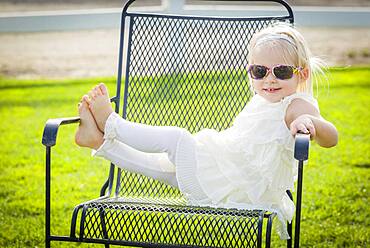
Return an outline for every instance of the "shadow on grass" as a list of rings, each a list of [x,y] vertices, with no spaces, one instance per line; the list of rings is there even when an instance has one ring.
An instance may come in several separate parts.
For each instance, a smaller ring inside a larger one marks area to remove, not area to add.
[[[366,169],[370,169],[370,164],[366,163],[364,164],[355,164],[354,167],[359,168]]]
[[[47,83],[41,83],[31,84],[13,85],[6,85],[0,86],[0,90],[13,89],[20,89],[37,88],[52,87],[56,87],[72,85],[76,86],[77,85],[91,84],[92,83],[82,82],[51,82]]]
[[[27,80],[20,80],[9,78],[4,78],[0,77],[0,90],[13,89],[26,89],[39,88],[52,87],[69,86],[88,85],[92,85],[92,82],[96,82],[98,81],[100,82],[115,83],[115,79],[114,77],[102,78],[72,79],[68,80],[69,79],[57,80],[47,80],[43,79]]]

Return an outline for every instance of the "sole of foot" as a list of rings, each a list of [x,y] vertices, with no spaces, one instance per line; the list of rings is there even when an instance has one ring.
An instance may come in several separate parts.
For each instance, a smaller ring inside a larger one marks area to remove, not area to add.
[[[87,101],[88,96],[84,96],[80,104],[78,109],[80,118],[80,124],[77,131],[75,135],[75,140],[76,144],[82,147],[88,147],[94,149],[99,148],[103,142],[103,134],[98,128],[94,118],[92,114],[89,109]]]
[[[104,132],[106,120],[107,120],[109,116],[113,111],[110,100],[107,87],[102,83],[100,83],[100,84],[94,87],[89,93],[89,107],[91,111],[99,129],[102,132]]]

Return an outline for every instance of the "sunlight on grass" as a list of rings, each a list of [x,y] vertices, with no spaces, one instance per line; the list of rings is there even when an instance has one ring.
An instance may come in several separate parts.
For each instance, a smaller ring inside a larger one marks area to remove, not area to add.
[[[340,139],[338,146],[331,149],[324,149],[312,144],[309,163],[305,166],[301,240],[302,247],[365,247],[369,245],[370,239],[369,197],[370,187],[370,141],[369,120],[370,92],[370,68],[362,68],[342,69],[338,68],[330,70],[329,87],[324,83],[320,86],[318,98],[322,115],[335,124],[339,131]],[[81,96],[98,82],[105,81],[112,93],[115,89],[115,80],[111,78],[98,78],[60,81],[44,80],[20,80],[0,78],[0,115],[3,120],[0,126],[2,137],[0,141],[0,167],[2,171],[0,178],[0,221],[2,229],[0,236],[0,247],[42,247],[44,240],[44,148],[41,144],[43,128],[47,119],[52,118],[77,116],[77,104]],[[98,197],[101,186],[108,176],[108,163],[100,159],[91,158],[89,150],[77,147],[73,141],[76,124],[62,127],[58,135],[57,145],[53,150],[52,183],[52,234],[69,235],[70,220],[74,206],[89,199]],[[273,247],[280,247],[285,245],[274,232],[273,237]],[[79,245],[54,243],[54,247],[74,247]],[[101,247],[101,245],[85,244],[81,247]],[[213,97],[229,97],[221,95]]]

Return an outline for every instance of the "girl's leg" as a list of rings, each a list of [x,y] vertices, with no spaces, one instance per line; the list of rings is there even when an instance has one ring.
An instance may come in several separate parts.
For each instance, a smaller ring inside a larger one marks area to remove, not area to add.
[[[167,153],[170,160],[174,165],[175,163],[176,150],[179,140],[184,136],[187,131],[181,128],[173,126],[153,126],[127,121],[117,114],[113,112],[106,121],[104,138],[108,140],[112,139],[116,139],[125,144],[137,150],[148,153]],[[187,139],[190,135],[186,135]]]
[[[111,113],[105,125],[105,132],[104,136],[107,143],[111,141],[113,145],[107,149],[111,152],[107,156],[108,160],[124,161],[133,164],[132,171],[141,164],[151,164],[150,168],[156,168],[161,167],[162,171],[158,175],[151,173],[154,178],[159,177],[163,180],[177,187],[186,195],[190,202],[195,201],[202,200],[206,197],[196,176],[196,164],[195,141],[192,135],[184,129],[176,127],[164,126],[153,126],[130,122],[125,120],[116,113]],[[126,161],[130,159],[131,155],[137,158],[130,161]],[[141,162],[137,165],[131,161]],[[153,167],[153,163],[159,165]],[[121,153],[124,149],[126,153]],[[167,173],[162,172],[167,170]]]
[[[187,194],[189,199],[201,200],[205,197],[195,173],[197,166],[195,146],[195,138],[186,130],[178,127],[170,126],[153,126],[137,123],[130,122],[122,118],[117,114],[113,112],[109,99],[107,90],[104,84],[100,84],[89,93],[90,98],[89,105],[91,111],[95,119],[100,130],[104,130],[104,137],[107,141],[115,139],[133,148],[142,152],[153,153],[167,153],[170,161],[176,166],[177,182],[181,191],[185,194]]]
[[[114,139],[112,140],[106,140],[102,146],[98,150],[93,152],[93,155],[102,157],[110,161],[114,164],[121,168],[126,170],[144,175],[164,182],[169,184],[175,187],[178,187],[176,176],[175,168],[173,164],[169,161],[167,154],[163,153],[147,153],[136,150]]]
[[[111,106],[107,89],[104,84],[100,84],[89,92],[90,99],[89,102],[90,109],[95,119],[100,130],[105,133],[104,138],[108,140],[114,138],[125,144],[130,146],[133,148],[143,152],[154,153],[167,153],[171,162],[175,163],[176,150],[179,140],[184,136],[191,137],[187,130],[173,126],[153,126],[137,123],[130,122],[121,118],[118,114],[114,113]]]
[[[81,120],[81,122],[75,136],[75,141],[79,146],[92,148],[93,149],[97,149],[95,155],[101,156],[111,161],[118,166],[123,169],[142,174],[167,183],[178,188],[174,165],[169,160],[166,154],[162,153],[152,154],[140,152],[121,143],[115,140],[104,141],[102,132],[100,132],[90,111],[88,108],[87,99],[86,95],[82,100],[79,106],[79,113]]]

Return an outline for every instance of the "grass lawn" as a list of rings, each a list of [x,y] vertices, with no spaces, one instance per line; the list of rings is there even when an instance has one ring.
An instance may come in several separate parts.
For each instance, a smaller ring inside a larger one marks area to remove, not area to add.
[[[319,101],[322,115],[337,126],[340,136],[340,141],[337,147],[330,149],[324,149],[312,144],[309,164],[305,167],[301,239],[302,247],[366,247],[370,245],[370,129],[370,68],[353,68],[351,69],[331,69],[329,76],[329,87],[324,83],[319,89]],[[1,134],[0,145],[0,227],[0,247],[43,247],[44,237],[44,147],[40,144],[44,125],[47,119],[61,117],[76,116],[79,97],[99,81],[105,81],[113,93],[115,78],[97,78],[80,80],[20,80],[0,78],[0,114],[2,121],[0,127]],[[68,235],[70,219],[73,207],[79,203],[98,196],[100,187],[107,177],[108,163],[100,159],[91,158],[89,150],[77,147],[73,141],[76,124],[61,127],[58,136],[57,145],[53,151],[52,184],[52,234]],[[274,233],[273,240],[273,247],[280,247],[285,245]],[[79,245],[68,243],[52,243],[54,247],[74,247]],[[85,244],[80,247],[102,247],[102,245]]]

